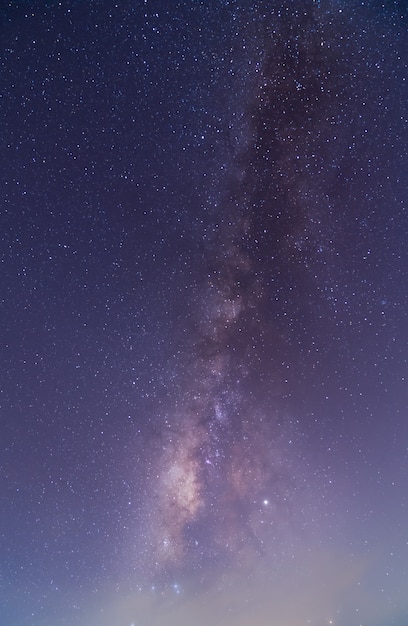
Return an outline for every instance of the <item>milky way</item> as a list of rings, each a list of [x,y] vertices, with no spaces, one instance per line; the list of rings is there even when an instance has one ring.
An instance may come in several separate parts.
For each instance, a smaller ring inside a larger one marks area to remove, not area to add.
[[[258,56],[251,94],[246,95],[244,109],[229,129],[234,139],[229,149],[229,165],[218,191],[215,222],[211,226],[211,236],[205,235],[203,280],[194,303],[191,352],[186,356],[188,374],[182,382],[173,413],[166,416],[162,450],[152,471],[152,481],[158,483],[153,497],[149,556],[159,571],[187,563],[196,570],[219,558],[237,560],[249,544],[257,553],[278,552],[287,541],[288,527],[313,525],[304,510],[305,502],[297,493],[310,478],[307,466],[298,459],[295,422],[286,415],[281,380],[273,374],[281,369],[282,333],[269,317],[270,298],[284,301],[277,307],[281,316],[296,316],[293,305],[280,294],[296,290],[308,315],[314,302],[321,299],[322,284],[314,269],[330,243],[324,205],[330,202],[323,189],[330,184],[323,163],[330,149],[330,104],[326,90],[341,88],[331,76],[337,64],[324,37],[328,35],[315,10],[304,11],[302,25],[297,12],[283,20],[275,19],[260,29],[256,43]]]

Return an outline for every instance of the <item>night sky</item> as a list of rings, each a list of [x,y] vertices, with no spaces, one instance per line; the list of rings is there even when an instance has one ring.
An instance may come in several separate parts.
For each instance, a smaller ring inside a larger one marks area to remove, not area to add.
[[[18,0],[2,3],[0,11],[1,223],[0,236],[0,626],[406,626],[408,622],[408,356],[407,85],[408,35],[406,2],[367,0]]]

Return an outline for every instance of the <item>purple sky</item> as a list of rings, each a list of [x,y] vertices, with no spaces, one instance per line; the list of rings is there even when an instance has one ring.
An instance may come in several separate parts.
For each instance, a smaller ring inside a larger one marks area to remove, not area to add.
[[[4,2],[1,10],[1,210],[0,537],[0,626],[208,626],[406,626],[408,615],[407,214],[407,13],[403,2],[313,0],[155,0],[17,1]]]

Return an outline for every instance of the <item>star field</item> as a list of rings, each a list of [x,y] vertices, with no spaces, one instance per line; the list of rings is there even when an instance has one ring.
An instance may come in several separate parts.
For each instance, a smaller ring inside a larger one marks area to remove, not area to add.
[[[1,227],[0,524],[0,626],[173,626],[218,624],[222,626],[403,626],[408,620],[408,576],[407,275],[407,12],[403,2],[319,0],[247,1],[79,0],[28,2],[15,0],[0,8],[2,109]]]

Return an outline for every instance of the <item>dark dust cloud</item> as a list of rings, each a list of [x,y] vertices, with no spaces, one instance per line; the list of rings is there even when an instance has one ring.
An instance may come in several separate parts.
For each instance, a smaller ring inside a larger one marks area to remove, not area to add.
[[[404,626],[408,619],[407,265],[407,13],[403,2],[320,0],[246,1],[15,1],[1,7],[2,153],[0,455],[0,626],[201,626]]]

